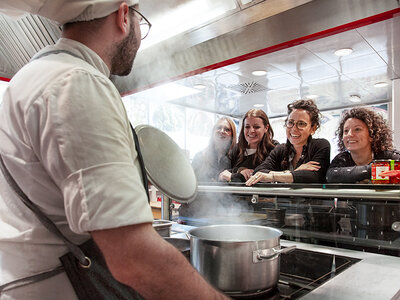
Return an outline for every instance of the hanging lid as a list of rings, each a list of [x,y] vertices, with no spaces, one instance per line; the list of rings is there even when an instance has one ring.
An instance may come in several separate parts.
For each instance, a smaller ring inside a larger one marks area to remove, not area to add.
[[[142,154],[146,172],[151,183],[167,196],[181,203],[187,203],[194,199],[197,193],[197,181],[192,167],[188,159],[184,153],[174,141],[166,134],[157,128],[147,125],[138,125],[135,129],[139,140],[139,144]]]

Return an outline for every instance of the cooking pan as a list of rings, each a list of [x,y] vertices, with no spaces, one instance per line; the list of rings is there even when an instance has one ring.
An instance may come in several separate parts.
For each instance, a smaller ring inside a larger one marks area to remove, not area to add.
[[[268,290],[274,288],[277,284],[279,278],[280,260],[280,254],[286,253],[294,250],[295,246],[281,249],[280,242],[281,231],[277,229],[263,226],[240,224],[230,224],[228,225],[213,225],[200,227],[192,229],[188,232],[190,239],[191,254],[190,259],[191,263],[198,272],[212,285],[229,295],[255,292],[261,290]]]

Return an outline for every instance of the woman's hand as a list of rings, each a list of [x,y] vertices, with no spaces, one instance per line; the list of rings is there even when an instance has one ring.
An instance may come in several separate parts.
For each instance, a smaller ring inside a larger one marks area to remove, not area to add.
[[[389,171],[384,171],[380,173],[379,174],[380,177],[388,177],[399,176],[400,174],[400,170],[387,170]]]
[[[269,173],[257,172],[256,174],[252,176],[246,181],[246,185],[249,186],[250,186],[256,183],[261,182],[270,182],[272,181],[272,177]]]
[[[303,164],[298,167],[295,171],[303,170],[312,171],[318,171],[320,168],[320,163],[315,161],[310,161],[308,162]]]
[[[232,173],[227,170],[225,170],[219,174],[218,180],[221,181],[227,181],[227,182],[231,181],[231,177]]]
[[[240,173],[241,174],[244,176],[245,180],[248,180],[252,175],[254,170],[253,169],[249,169],[245,168],[241,170]]]

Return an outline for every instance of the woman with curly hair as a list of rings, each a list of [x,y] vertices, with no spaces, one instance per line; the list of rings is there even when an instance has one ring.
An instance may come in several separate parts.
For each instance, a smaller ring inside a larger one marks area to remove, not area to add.
[[[369,181],[371,178],[371,162],[375,159],[391,159],[400,160],[400,152],[393,150],[392,137],[392,133],[382,116],[371,109],[363,107],[358,107],[345,112],[342,117],[336,135],[338,139],[338,147],[341,152],[333,159],[327,174],[327,181],[333,183],[353,183],[363,181]]]
[[[231,168],[224,171],[219,176],[221,181],[230,181],[245,182],[252,174],[255,168],[265,160],[265,159],[278,142],[272,139],[274,134],[267,116],[263,110],[259,109],[250,109],[244,116],[238,142],[232,150],[230,154],[231,164]]]
[[[270,154],[263,163],[256,168],[253,175],[246,183],[246,185],[252,185],[258,182],[282,182],[293,183],[324,182],[330,159],[330,143],[325,139],[313,139],[312,136],[320,126],[320,112],[313,100],[298,100],[288,105],[288,116],[285,122],[287,140],[285,144],[278,145]]]

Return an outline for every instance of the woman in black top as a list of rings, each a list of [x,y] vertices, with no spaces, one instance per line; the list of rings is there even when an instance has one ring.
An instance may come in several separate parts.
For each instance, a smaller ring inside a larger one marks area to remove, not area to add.
[[[330,158],[330,143],[325,139],[313,139],[312,136],[320,126],[320,111],[312,100],[298,100],[288,105],[288,116],[285,122],[287,141],[285,144],[278,145],[270,154],[263,163],[256,168],[253,175],[246,183],[246,185],[252,185],[258,182],[286,182],[290,183],[295,182],[324,182],[327,168],[328,169]]]
[[[192,162],[192,166],[198,182],[213,182],[218,181],[218,177],[221,172],[230,166],[230,160],[227,155],[236,143],[236,127],[233,121],[227,117],[222,117],[217,122],[213,128],[209,144],[204,150],[196,154]],[[193,224],[190,222],[195,222],[195,219],[210,215],[220,205],[218,196],[209,197],[200,193],[193,202],[185,204],[181,204],[179,208],[179,223],[188,224]]]
[[[238,142],[230,153],[231,164],[231,168],[221,173],[220,178],[221,181],[230,181],[245,182],[252,175],[254,168],[260,164],[266,158],[277,143],[273,138],[274,133],[270,125],[269,120],[265,112],[260,109],[251,109],[244,116]]]
[[[338,138],[338,147],[341,152],[333,159],[327,173],[327,181],[333,183],[345,183],[368,182],[371,180],[371,162],[375,159],[389,159],[400,160],[400,153],[393,149],[391,130],[381,115],[368,108],[358,107],[344,113],[341,120],[336,134]]]

